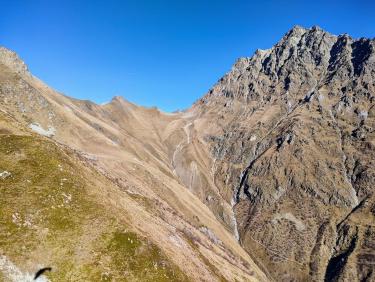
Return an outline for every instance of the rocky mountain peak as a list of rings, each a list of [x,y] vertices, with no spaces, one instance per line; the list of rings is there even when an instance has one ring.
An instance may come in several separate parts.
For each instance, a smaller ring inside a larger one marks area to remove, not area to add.
[[[375,210],[374,186],[375,94],[375,40],[366,38],[354,39],[347,34],[333,35],[316,26],[307,29],[295,25],[277,44],[267,50],[257,50],[253,56],[238,59],[232,68],[195,106],[195,110],[201,113],[200,118],[208,120],[206,128],[212,127],[213,117],[218,128],[209,132],[206,137],[211,147],[211,153],[215,162],[215,184],[225,191],[232,189],[233,197],[231,201],[236,217],[235,225],[242,245],[250,252],[263,259],[278,281],[375,281],[373,261],[375,254],[372,245],[375,241],[375,229],[365,221],[374,221],[374,213],[368,216],[370,207]]]
[[[112,102],[114,103],[118,102],[122,103],[123,102],[128,102],[121,96],[118,95],[114,96],[111,100],[111,104]]]
[[[337,36],[331,34],[316,26],[308,29],[299,26],[295,26],[286,33],[278,43],[268,50],[257,50],[253,56],[238,59],[232,68],[209,92],[201,101],[205,102],[211,96],[219,96],[234,97],[248,101],[259,100],[259,96],[266,100],[270,100],[273,95],[282,95],[287,92],[296,99],[302,98],[307,92],[321,82],[332,83],[337,80],[347,80],[352,77],[374,71],[374,40],[363,38],[356,40],[345,34]],[[370,83],[368,75],[362,82]]]
[[[137,107],[138,106],[132,103],[122,96],[118,95],[115,95],[111,100],[109,104],[110,105],[117,107],[119,107],[125,109],[133,109]]]
[[[280,43],[286,42],[292,45],[295,44],[297,44],[300,39],[308,30],[300,26],[296,25],[291,30],[287,32],[281,40]]]
[[[12,71],[23,74],[29,74],[28,68],[26,64],[24,62],[15,52],[11,51],[6,48],[2,47],[0,47],[0,64],[2,64],[11,69]]]

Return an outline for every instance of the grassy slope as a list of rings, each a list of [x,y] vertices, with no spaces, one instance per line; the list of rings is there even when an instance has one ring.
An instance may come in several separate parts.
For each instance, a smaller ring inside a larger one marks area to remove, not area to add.
[[[13,176],[0,180],[0,253],[5,255],[21,268],[30,272],[35,271],[37,266],[52,266],[53,271],[46,275],[53,281],[184,281],[188,278],[152,243],[133,232],[111,212],[105,206],[101,200],[88,191],[95,188],[87,176],[90,172],[77,163],[55,144],[45,139],[34,136],[27,136],[0,134],[0,172],[4,170],[10,171]]]

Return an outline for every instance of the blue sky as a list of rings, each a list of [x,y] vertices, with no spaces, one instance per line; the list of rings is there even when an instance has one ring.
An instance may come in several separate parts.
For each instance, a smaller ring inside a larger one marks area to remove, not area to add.
[[[334,34],[348,33],[354,37],[375,37],[375,1],[242,1],[238,0],[216,1],[191,0],[187,1],[172,0],[102,1],[52,1],[35,1],[0,0],[2,12],[0,19],[0,44],[17,52],[27,63],[32,73],[60,92],[81,99],[87,99],[100,103],[108,101],[115,95],[120,95],[131,101],[144,106],[156,106],[166,111],[188,108],[193,102],[206,93],[221,76],[227,72],[238,57],[251,56],[257,48],[266,49],[276,43],[292,26],[297,24],[307,27],[317,25]]]

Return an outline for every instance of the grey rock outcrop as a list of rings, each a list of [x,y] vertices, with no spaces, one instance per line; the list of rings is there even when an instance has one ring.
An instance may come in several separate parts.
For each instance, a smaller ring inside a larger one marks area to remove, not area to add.
[[[316,26],[308,29],[297,26],[290,30],[273,48],[266,50],[257,50],[252,57],[239,59],[232,68],[194,107],[202,123],[212,124],[212,117],[219,117],[215,124],[218,128],[205,135],[216,163],[215,182],[229,202],[232,194],[235,201],[234,208],[241,244],[251,254],[267,266],[277,281],[321,281],[325,280],[349,281],[370,281],[375,270],[371,260],[375,253],[371,238],[375,237],[374,215],[369,212],[360,212],[359,205],[374,205],[375,169],[375,40],[362,38],[357,40],[345,35],[334,36]],[[340,222],[355,211],[358,217],[365,219]],[[367,259],[362,259],[364,252]]]
[[[0,63],[5,65],[5,66],[10,68],[14,71],[21,74],[29,74],[28,68],[27,67],[25,63],[19,57],[16,53],[6,48],[2,47],[0,47]]]

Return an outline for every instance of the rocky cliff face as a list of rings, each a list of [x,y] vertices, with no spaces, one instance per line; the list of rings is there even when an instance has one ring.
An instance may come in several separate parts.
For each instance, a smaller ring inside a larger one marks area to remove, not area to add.
[[[305,29],[297,26],[287,33],[275,46],[268,50],[257,50],[253,57],[239,59],[233,67],[192,109],[199,117],[196,122],[209,126],[216,119],[215,127],[207,135],[202,131],[202,136],[208,143],[215,164],[214,173],[215,183],[233,206],[241,245],[271,271],[278,281],[334,280],[343,281],[370,281],[374,279],[375,242],[374,215],[375,199],[373,195],[375,182],[375,41],[368,39],[355,40],[347,35],[334,36],[316,27]]]

